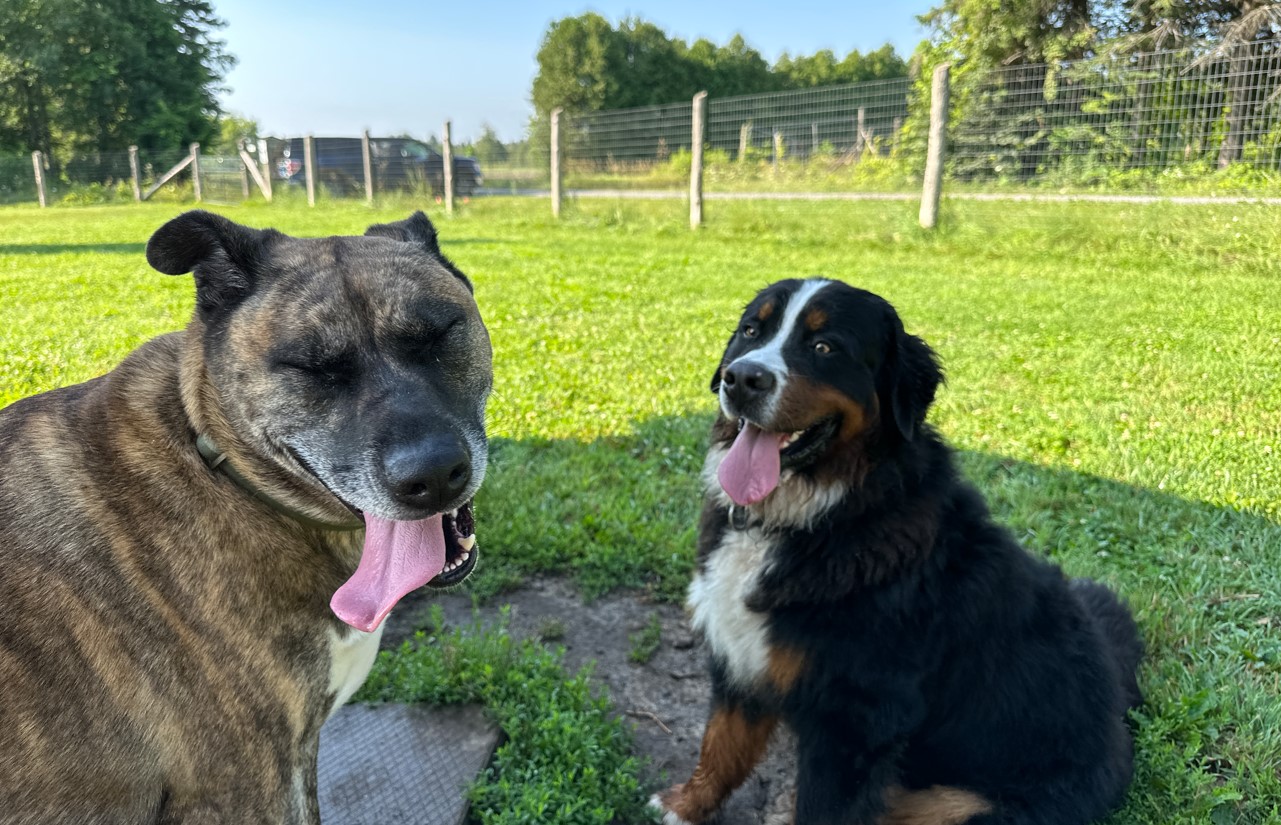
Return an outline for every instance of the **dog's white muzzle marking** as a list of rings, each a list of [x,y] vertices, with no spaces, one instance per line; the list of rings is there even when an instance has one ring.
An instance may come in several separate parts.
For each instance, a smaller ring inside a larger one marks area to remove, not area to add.
[[[817,293],[833,282],[823,279],[806,280],[789,298],[783,318],[773,336],[761,347],[746,353],[727,365],[726,369],[736,366],[754,365],[772,374],[775,383],[768,402],[760,412],[760,420],[752,422],[767,430],[776,413],[779,400],[785,393],[790,371],[783,354],[783,349],[793,336],[798,323],[808,305]],[[722,381],[719,393],[720,405],[726,416],[733,418],[739,414],[730,409],[726,389]]]

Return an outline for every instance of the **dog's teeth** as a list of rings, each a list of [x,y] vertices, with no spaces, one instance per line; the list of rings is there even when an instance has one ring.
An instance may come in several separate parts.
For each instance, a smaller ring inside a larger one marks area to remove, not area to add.
[[[465,551],[464,555],[472,549],[475,544],[475,535],[474,534],[458,539],[459,546]]]
[[[453,511],[452,509],[448,514],[451,518],[456,518],[458,513],[458,509],[456,507]]]
[[[746,422],[744,418],[739,418],[737,422],[737,428],[741,431],[744,427]]]

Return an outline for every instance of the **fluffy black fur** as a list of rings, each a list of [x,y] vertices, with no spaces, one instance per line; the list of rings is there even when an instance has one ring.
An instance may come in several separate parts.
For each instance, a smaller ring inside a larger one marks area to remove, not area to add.
[[[1131,775],[1132,747],[1126,711],[1141,701],[1135,673],[1143,648],[1127,608],[1105,586],[1086,580],[1069,581],[1056,566],[1025,551],[991,516],[981,496],[955,469],[952,451],[924,418],[942,377],[933,353],[921,340],[906,334],[893,308],[872,294],[835,283],[821,294],[829,339],[842,334],[841,364],[788,357],[788,367],[812,382],[832,384],[839,372],[848,386],[874,387],[875,397],[853,398],[869,414],[866,430],[797,473],[820,479],[835,466],[852,475],[852,490],[809,529],[783,528],[747,605],[767,615],[770,645],[800,652],[806,667],[787,690],[736,688],[713,649],[714,707],[737,707],[754,716],[777,716],[794,728],[799,744],[798,825],[872,823],[884,812],[887,788],[923,789],[941,785],[967,789],[992,802],[993,810],[970,823],[1083,824],[1104,816],[1122,801]],[[703,569],[730,527],[730,511],[712,494],[703,511],[699,550]],[[714,444],[732,441],[736,422],[723,415],[713,433]],[[799,282],[787,282],[762,292],[783,304]],[[747,348],[731,343],[722,367]],[[862,383],[849,376],[866,371]]]

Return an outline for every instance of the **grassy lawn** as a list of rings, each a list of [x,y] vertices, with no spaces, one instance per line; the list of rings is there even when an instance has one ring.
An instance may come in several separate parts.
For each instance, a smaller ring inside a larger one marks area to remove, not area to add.
[[[963,453],[964,466],[1025,545],[1058,561],[1073,574],[1100,577],[1130,598],[1148,642],[1135,788],[1115,823],[1281,822],[1281,353],[1281,224],[1274,209],[1250,205],[1200,207],[962,202],[945,206],[947,228],[932,238],[916,230],[914,203],[712,203],[704,231],[690,233],[681,203],[603,202],[571,203],[561,224],[551,222],[546,201],[478,200],[451,219],[432,206],[446,252],[471,276],[495,345],[496,387],[491,407],[492,464],[478,507],[479,537],[486,552],[474,584],[478,597],[492,597],[533,571],[562,571],[575,577],[587,598],[618,586],[648,588],[657,599],[681,599],[692,566],[697,471],[714,405],[707,381],[740,308],[758,288],[779,277],[815,274],[839,277],[882,294],[941,355],[949,377],[931,418]],[[181,208],[168,204],[93,208],[0,208],[0,403],[103,373],[145,338],[183,325],[192,306],[191,279],[164,277],[148,269],[141,253],[148,234]],[[220,209],[236,220],[301,235],[360,232],[368,223],[404,217],[413,203],[371,209],[355,204],[248,206]]]

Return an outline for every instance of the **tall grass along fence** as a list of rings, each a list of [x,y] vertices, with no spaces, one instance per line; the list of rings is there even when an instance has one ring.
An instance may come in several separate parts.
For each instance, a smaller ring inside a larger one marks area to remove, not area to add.
[[[0,158],[0,201],[73,202],[152,197],[237,201],[251,197],[366,198],[399,192],[438,198],[451,207],[455,197],[500,193],[551,196],[558,215],[561,195],[689,198],[693,224],[698,225],[703,198],[880,197],[937,199],[938,193],[974,197],[1225,196],[1261,198],[1281,195],[1281,40],[1271,38],[1228,49],[1202,43],[1159,52],[1111,53],[1069,63],[1012,65],[986,70],[959,64],[948,74],[726,98],[707,98],[642,108],[586,113],[558,112],[531,132],[539,136],[523,163],[484,164],[477,178],[466,171],[467,159],[454,158],[452,180],[439,180],[423,154],[438,150],[413,140],[369,137],[269,139],[204,156],[195,146],[167,153],[139,152],[105,152],[58,158]],[[926,181],[927,167],[938,179]]]

